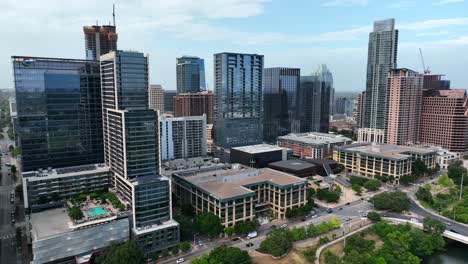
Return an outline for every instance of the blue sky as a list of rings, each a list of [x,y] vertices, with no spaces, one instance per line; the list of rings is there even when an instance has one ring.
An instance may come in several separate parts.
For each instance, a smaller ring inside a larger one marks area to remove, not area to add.
[[[134,50],[148,53],[150,57],[150,83],[162,83],[164,89],[175,89],[175,57],[183,55],[196,55],[205,59],[208,86],[212,88],[213,78],[212,70],[213,53],[225,51],[265,54],[265,67],[299,67],[303,76],[316,70],[319,64],[326,63],[333,73],[336,91],[362,91],[365,86],[368,35],[374,20],[396,18],[396,27],[400,30],[398,66],[422,71],[418,48],[422,48],[426,63],[434,73],[446,74],[446,78],[452,80],[452,88],[466,88],[468,84],[468,0],[396,0],[392,1],[374,0],[266,0],[128,0],[124,1],[90,0],[1,0],[0,33],[4,37],[0,43],[0,88],[13,88],[10,56],[15,55],[84,58],[84,43],[82,26],[93,24],[98,20],[100,24],[111,21],[112,3],[116,2],[119,49]]]

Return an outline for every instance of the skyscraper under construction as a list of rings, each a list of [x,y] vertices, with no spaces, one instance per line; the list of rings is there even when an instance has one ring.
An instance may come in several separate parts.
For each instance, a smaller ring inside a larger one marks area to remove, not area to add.
[[[105,25],[99,26],[99,25],[85,26],[84,25],[83,30],[85,37],[85,45],[86,59],[91,60],[99,60],[100,56],[108,53],[111,51],[117,50],[117,44],[118,34],[116,33],[115,18],[115,7],[113,10],[113,25]]]

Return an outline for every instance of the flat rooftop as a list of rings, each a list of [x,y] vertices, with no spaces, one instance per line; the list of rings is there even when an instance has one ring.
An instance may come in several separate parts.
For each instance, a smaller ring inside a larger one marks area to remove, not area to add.
[[[374,145],[370,144],[355,144],[353,145],[349,145],[344,147],[336,149],[341,149],[346,151],[357,152],[373,156],[378,156],[391,159],[398,159],[400,160],[407,159],[412,153],[417,154],[437,154],[437,149],[406,146],[402,146],[383,144],[378,144]]]
[[[109,167],[103,164],[88,164],[90,165],[85,165],[69,167],[53,169],[45,169],[41,170],[24,172],[23,175],[24,178],[28,178],[28,180],[45,180],[66,177],[71,177],[86,174],[100,173],[107,172],[111,169]]]
[[[31,232],[33,241],[44,238],[49,237],[67,232],[72,231],[72,222],[67,213],[66,208],[56,208],[32,214],[30,220],[32,227]]]
[[[273,151],[286,150],[286,148],[280,147],[276,145],[264,144],[258,144],[256,145],[252,145],[239,147],[231,148],[233,149],[244,152],[252,154],[262,153],[269,152]]]
[[[285,140],[294,141],[306,144],[315,145],[333,144],[342,143],[349,143],[353,141],[349,138],[345,137],[341,135],[337,135],[324,133],[312,132],[306,133],[293,133],[283,136],[278,137],[278,140]]]
[[[184,179],[194,185],[219,199],[226,199],[246,195],[254,194],[255,192],[244,186],[252,185],[263,182],[268,182],[277,186],[285,186],[304,183],[307,181],[306,180],[286,173],[267,168],[259,170],[236,164],[228,164],[226,165],[198,170],[186,171],[188,172],[175,173],[174,176]]]
[[[318,166],[317,165],[307,162],[300,160],[284,160],[282,161],[274,162],[269,164],[269,166],[275,167],[279,167],[287,169],[293,171],[300,171],[308,169],[316,168]]]

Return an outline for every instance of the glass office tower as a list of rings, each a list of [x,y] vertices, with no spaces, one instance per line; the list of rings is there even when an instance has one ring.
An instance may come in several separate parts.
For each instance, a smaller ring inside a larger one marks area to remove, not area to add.
[[[205,78],[205,73],[204,60],[198,57],[184,56],[177,59],[176,71],[177,73],[177,93],[196,93],[202,91],[206,89]]]
[[[294,121],[296,117],[298,95],[300,84],[300,69],[296,68],[266,68],[264,71],[264,88],[263,92],[264,96],[264,102],[263,107],[264,111],[263,122],[263,139],[268,142],[276,143],[276,138],[287,134],[293,132]]]
[[[146,254],[156,253],[179,244],[179,224],[172,219],[170,188],[170,179],[160,175],[159,134],[159,125],[157,112],[148,107],[148,58],[138,52],[114,51],[100,57],[102,85],[104,137],[105,161],[113,174],[112,184],[119,197],[132,209],[131,226],[131,237],[139,244]]]
[[[263,55],[251,54],[225,53],[214,54],[215,82],[215,97],[214,108],[215,116],[214,120],[215,138],[215,146],[226,149],[234,147],[258,144],[262,142],[263,135],[262,130],[262,120],[263,98],[262,94],[263,82],[263,75],[264,59]]]
[[[19,136],[19,144],[22,150],[22,171],[28,171],[51,167],[56,168],[103,162],[102,120],[101,91],[98,61],[48,58],[12,56],[18,117],[18,123],[17,132]]]

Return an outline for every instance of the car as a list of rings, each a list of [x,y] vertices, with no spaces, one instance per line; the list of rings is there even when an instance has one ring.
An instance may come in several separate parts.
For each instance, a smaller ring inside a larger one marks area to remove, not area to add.
[[[232,241],[237,241],[241,238],[237,237],[235,237],[230,240]]]
[[[273,229],[277,227],[276,225],[272,225],[271,224],[270,229]]]
[[[448,226],[451,226],[451,223],[450,222],[446,222],[444,223]]]
[[[318,217],[318,216],[319,215],[315,214],[313,215],[312,216],[313,220],[314,219]]]
[[[254,245],[253,243],[248,243],[247,242],[246,247],[250,247]]]
[[[281,224],[281,228],[286,228],[287,226],[287,224],[283,224],[282,226]]]
[[[411,218],[410,221],[415,223],[419,223],[418,219],[415,218]]]
[[[458,233],[456,234],[460,233],[452,228],[448,230],[452,232],[454,233]]]
[[[337,210],[343,210],[343,208],[341,207]]]
[[[346,219],[345,219],[347,222],[351,220],[351,218],[350,217],[346,217]]]
[[[13,164],[10,163],[5,163],[5,166],[9,167]]]
[[[344,205],[350,205],[350,202],[348,202]]]
[[[332,208],[328,208],[327,211],[327,213],[332,213],[333,211],[333,209]]]
[[[360,200],[364,200],[364,197],[361,197]]]
[[[12,222],[14,225],[15,221],[15,219],[14,216],[11,220],[11,224]]]
[[[304,217],[300,220],[304,222],[305,221],[307,221],[307,217]]]
[[[179,264],[179,263],[183,263],[185,261],[184,258],[181,258],[177,259],[176,263]]]

